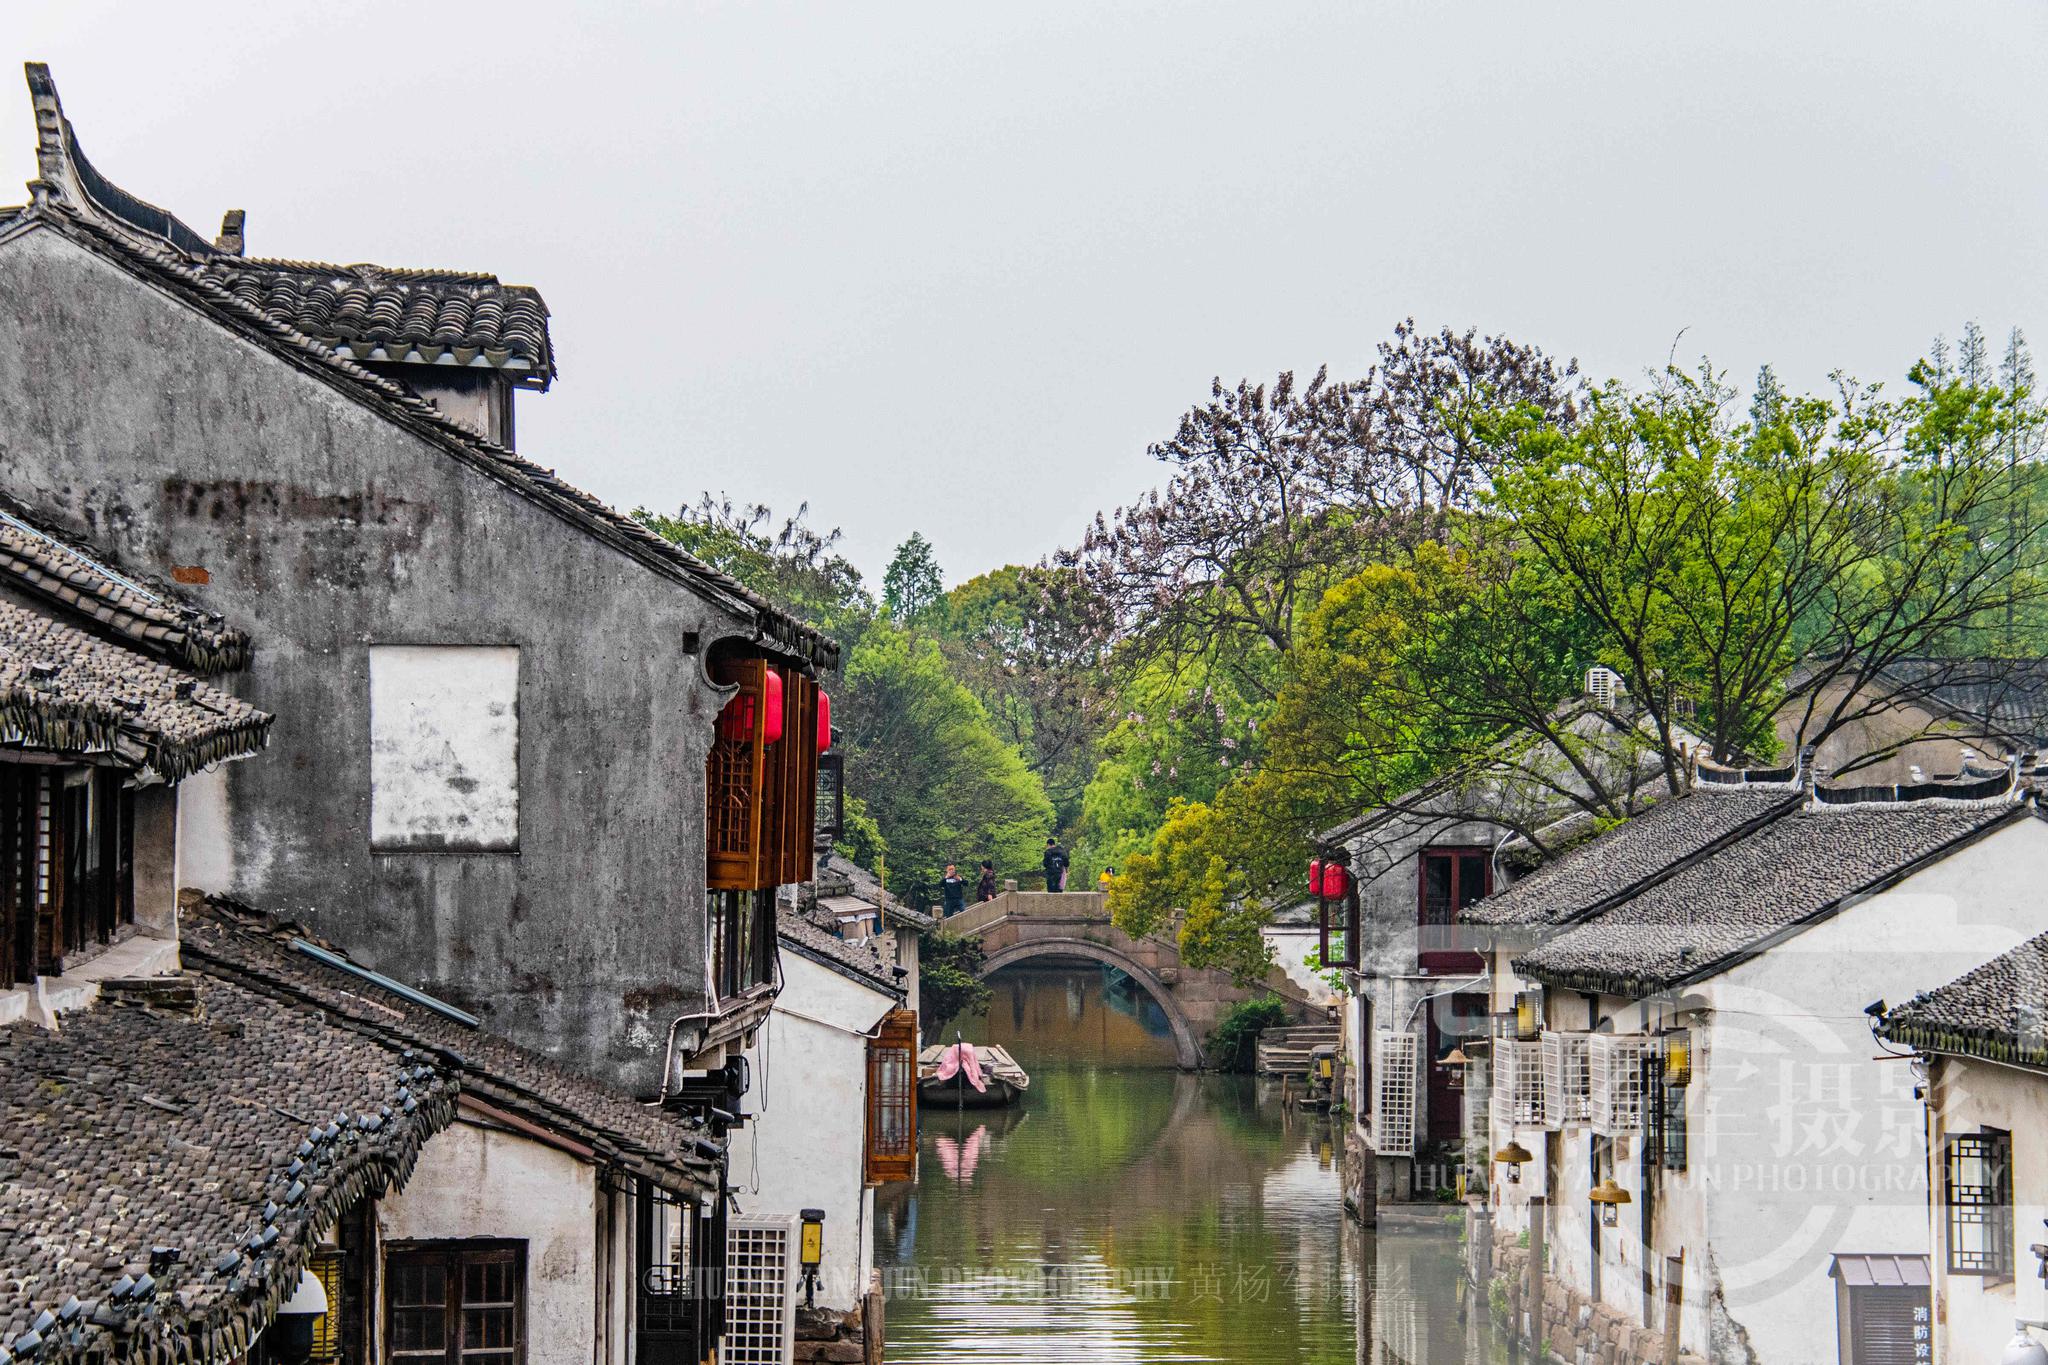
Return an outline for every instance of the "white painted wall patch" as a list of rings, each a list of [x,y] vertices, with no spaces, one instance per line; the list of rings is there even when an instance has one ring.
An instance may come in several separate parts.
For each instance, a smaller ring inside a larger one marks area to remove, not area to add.
[[[518,752],[519,652],[517,646],[381,645],[370,649],[371,835],[373,848],[392,851],[514,851],[519,847]]]

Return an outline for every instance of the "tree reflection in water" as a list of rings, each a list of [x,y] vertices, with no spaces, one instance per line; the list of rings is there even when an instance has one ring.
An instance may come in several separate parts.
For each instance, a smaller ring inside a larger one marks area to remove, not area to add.
[[[882,1190],[878,1252],[890,1290],[888,1359],[895,1365],[976,1360],[1022,1364],[1040,1362],[1387,1362],[1490,1361],[1481,1312],[1468,1327],[1458,1319],[1458,1231],[1442,1209],[1403,1210],[1372,1234],[1345,1219],[1338,1196],[1336,1132],[1327,1119],[1281,1108],[1277,1087],[1248,1078],[1078,1065],[1033,1065],[1026,1041],[1011,1041],[1034,1080],[1023,1107],[1006,1111],[924,1113],[921,1183]]]

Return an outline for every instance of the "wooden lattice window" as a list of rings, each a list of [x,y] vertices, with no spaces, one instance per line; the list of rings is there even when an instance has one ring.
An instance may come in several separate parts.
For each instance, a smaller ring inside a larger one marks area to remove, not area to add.
[[[341,1360],[347,1312],[343,1284],[343,1255],[338,1251],[327,1251],[314,1254],[307,1269],[321,1285],[329,1306],[328,1311],[316,1317],[313,1325],[311,1349],[308,1359],[311,1365],[336,1365]]]
[[[520,1365],[525,1359],[525,1242],[462,1241],[394,1245],[386,1252],[385,1273],[387,1361],[430,1365]]]
[[[719,716],[707,765],[707,886],[715,890],[761,890],[811,879],[813,842],[817,826],[818,752],[818,689],[815,680],[761,658],[726,658],[714,665],[713,676],[738,688]],[[780,694],[778,724],[771,724],[770,710]]]
[[[910,1010],[893,1011],[882,1023],[867,1048],[866,1180],[871,1184],[914,1179],[917,1144],[915,1085],[917,1065],[917,1015]]]
[[[2012,1171],[2010,1134],[1989,1129],[1974,1133],[1949,1135],[1944,1146],[1944,1199],[1946,1210],[1948,1270],[1955,1274],[2003,1277],[2012,1275],[2013,1251]]]

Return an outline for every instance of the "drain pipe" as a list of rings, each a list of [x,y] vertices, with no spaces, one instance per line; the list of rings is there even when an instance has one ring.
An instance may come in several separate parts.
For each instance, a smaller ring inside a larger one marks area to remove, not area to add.
[[[1403,1029],[1404,1032],[1411,1030],[1422,1007],[1431,1000],[1458,993],[1465,988],[1475,984],[1483,984],[1492,980],[1490,971],[1457,983],[1440,990],[1427,994],[1419,999],[1411,1010]]]
[[[676,1037],[683,1026],[693,1022],[715,1019],[719,1013],[716,1009],[680,1015],[673,1020],[667,1033],[664,1051],[664,1065],[658,1103],[665,1103],[671,1094],[674,1069]],[[784,981],[780,961],[780,945],[778,941],[773,956],[773,971],[774,995],[779,998]],[[710,961],[707,951],[704,970],[705,998],[714,1002],[718,999]]]

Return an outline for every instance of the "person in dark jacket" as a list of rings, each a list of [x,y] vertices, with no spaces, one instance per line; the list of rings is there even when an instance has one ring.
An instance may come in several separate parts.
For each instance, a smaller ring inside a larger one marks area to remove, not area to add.
[[[985,902],[993,899],[996,894],[996,876],[992,860],[985,859],[981,862],[976,898],[978,902]]]
[[[1048,837],[1043,855],[1043,865],[1047,891],[1064,891],[1068,862],[1068,854],[1054,837]]]
[[[943,914],[948,917],[962,913],[965,908],[966,882],[958,875],[956,865],[947,864],[941,883]]]

